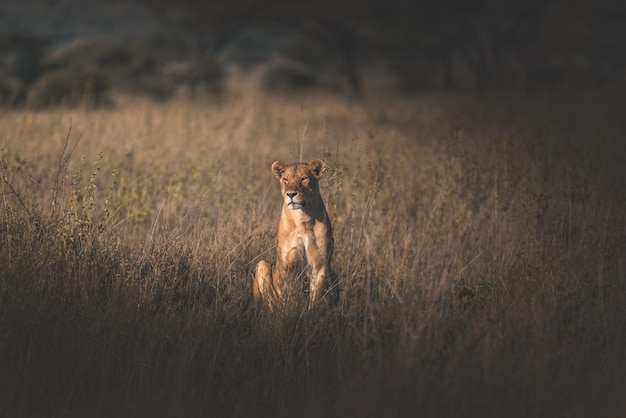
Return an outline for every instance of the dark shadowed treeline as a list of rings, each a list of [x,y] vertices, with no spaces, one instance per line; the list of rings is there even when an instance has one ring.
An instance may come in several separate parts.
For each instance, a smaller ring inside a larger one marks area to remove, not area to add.
[[[620,2],[608,0],[598,2],[547,0],[516,1],[490,0],[473,1],[447,0],[438,2],[397,0],[335,1],[325,0],[312,3],[304,3],[276,0],[260,2],[244,0],[216,4],[192,0],[183,1],[185,13],[172,13],[179,7],[162,0],[144,0],[161,20],[173,26],[184,26],[215,53],[226,46],[231,38],[251,25],[272,24],[294,28],[304,35],[298,56],[306,62],[307,51],[323,48],[336,66],[335,70],[349,94],[361,94],[363,72],[373,66],[397,77],[401,92],[438,88],[483,90],[493,88],[535,89],[596,86],[622,76],[626,62],[626,53],[622,41],[625,37],[626,7]]]
[[[254,86],[280,95],[323,92],[353,98],[390,91],[407,95],[434,90],[474,92],[543,92],[623,86],[626,67],[626,7],[619,1],[514,0],[446,1],[323,1],[311,2],[234,0],[226,2],[150,0],[135,0],[134,5],[151,19],[142,36],[139,28],[131,35],[121,31],[114,12],[127,3],[111,1],[110,12],[98,36],[68,29],[80,21],[81,2],[67,2],[59,27],[11,24],[0,35],[0,103],[6,106],[103,105],[112,104],[110,92],[122,91],[163,100],[173,97],[183,88],[192,97],[221,95],[236,85]],[[41,5],[55,10],[54,3]]]

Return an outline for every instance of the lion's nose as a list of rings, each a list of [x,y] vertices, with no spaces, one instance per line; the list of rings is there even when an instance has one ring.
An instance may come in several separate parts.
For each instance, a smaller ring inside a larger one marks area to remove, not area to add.
[[[287,192],[286,195],[291,199],[299,193],[296,192]]]

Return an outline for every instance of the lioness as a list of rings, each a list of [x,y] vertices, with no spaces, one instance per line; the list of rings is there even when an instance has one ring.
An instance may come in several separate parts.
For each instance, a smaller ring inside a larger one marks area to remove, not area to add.
[[[288,279],[293,280],[303,276],[307,277],[309,282],[309,308],[322,296],[323,291],[328,288],[332,306],[337,302],[339,289],[335,278],[330,269],[330,262],[333,251],[333,238],[330,220],[319,191],[318,182],[326,170],[326,163],[318,158],[306,163],[296,163],[289,165],[281,161],[275,161],[270,168],[280,183],[283,202],[278,228],[276,255],[276,262],[273,267],[264,260],[257,263],[253,286],[254,300],[264,303],[272,310],[287,289],[295,287],[287,283]]]

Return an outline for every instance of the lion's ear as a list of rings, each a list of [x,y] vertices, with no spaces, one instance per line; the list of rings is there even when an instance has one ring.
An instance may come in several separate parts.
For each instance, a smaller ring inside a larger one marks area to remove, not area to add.
[[[287,165],[284,162],[280,161],[276,161],[272,164],[271,169],[275,177],[280,180],[285,169]]]
[[[326,165],[324,161],[319,159],[315,159],[310,161],[307,165],[308,167],[315,176],[318,179],[322,177],[326,169]]]

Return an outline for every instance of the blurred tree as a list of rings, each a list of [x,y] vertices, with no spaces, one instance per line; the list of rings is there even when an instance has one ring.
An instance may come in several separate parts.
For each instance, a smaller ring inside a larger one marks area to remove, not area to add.
[[[537,78],[552,81],[567,78],[567,73],[573,70],[598,74],[613,72],[617,75],[626,65],[624,41],[626,37],[626,3],[618,0],[598,0],[594,2],[583,0],[443,0],[435,2],[424,0],[320,0],[314,2],[300,2],[284,0],[266,0],[262,2],[251,0],[182,0],[178,2],[167,0],[134,0],[146,4],[162,22],[194,37],[199,48],[215,55],[240,31],[252,25],[273,24],[292,27],[322,44],[338,58],[339,70],[351,95],[358,98],[362,91],[361,66],[365,57],[371,62],[394,62],[393,67],[411,77],[426,79],[429,72],[438,71],[441,86],[456,87],[466,82],[459,74],[459,67],[465,68],[474,87],[481,91],[493,87],[528,88]]]
[[[398,66],[401,72],[416,71],[410,62],[416,58],[434,63],[441,71],[442,84],[446,87],[460,87],[466,80],[460,80],[458,73],[459,62],[469,71],[472,84],[479,92],[489,88],[514,88],[523,89],[544,83],[555,85],[574,76],[573,83],[593,83],[617,77],[626,65],[626,2],[615,0],[600,0],[593,2],[582,0],[441,0],[437,2],[418,1],[399,5],[402,7],[385,6],[376,21],[382,58],[401,55]]]
[[[16,106],[25,104],[28,89],[41,75],[43,67],[42,62],[44,49],[52,42],[50,37],[30,34],[2,31],[0,35],[0,106]]]
[[[459,0],[442,0],[437,2],[420,2],[413,6],[410,14],[403,10],[397,10],[392,14],[383,16],[379,22],[381,30],[389,39],[386,43],[395,43],[407,55],[416,55],[437,63],[442,72],[442,86],[447,87],[457,87],[458,81],[455,77],[454,61],[460,59],[469,70],[476,88],[483,91],[491,83],[499,83],[504,77],[505,68],[512,65],[509,58],[513,56],[523,56],[535,45],[537,33],[549,1],[545,0],[511,1],[491,0],[481,0],[470,2]]]
[[[16,78],[27,85],[32,83],[39,77],[42,67],[42,58],[44,49],[51,43],[51,38],[44,36],[23,33],[7,32],[0,32],[0,67],[6,75]]]
[[[251,0],[210,1],[194,0],[183,0],[173,5],[168,0],[136,0],[149,5],[159,19],[173,27],[181,28],[190,33],[206,52],[217,54],[233,36],[250,25],[271,24],[294,28],[306,35],[313,37],[336,55],[341,63],[339,71],[345,79],[350,96],[359,97],[362,92],[362,84],[356,52],[360,31],[376,20],[377,14],[386,2],[375,0],[348,0],[344,1],[320,0],[316,2],[297,2],[285,0],[269,0],[262,2]]]

